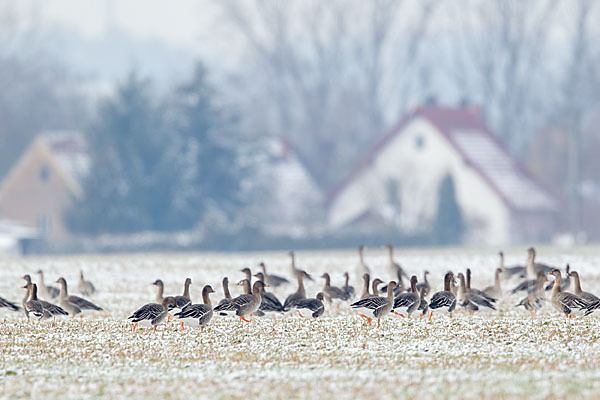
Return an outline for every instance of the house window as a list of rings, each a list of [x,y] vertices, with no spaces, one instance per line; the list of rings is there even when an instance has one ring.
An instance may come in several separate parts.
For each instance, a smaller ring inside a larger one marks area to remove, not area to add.
[[[37,224],[39,233],[44,234],[49,233],[51,230],[51,217],[47,215],[41,215],[37,217]]]
[[[414,141],[415,147],[418,151],[419,150],[423,149],[425,145],[425,141],[424,137],[420,134],[415,137],[415,143]]]
[[[42,182],[47,182],[49,178],[49,171],[47,167],[43,166],[44,167],[40,168],[39,177]]]
[[[386,182],[386,191],[387,203],[396,207],[399,208],[401,202],[400,197],[400,186],[398,181],[390,178]]]

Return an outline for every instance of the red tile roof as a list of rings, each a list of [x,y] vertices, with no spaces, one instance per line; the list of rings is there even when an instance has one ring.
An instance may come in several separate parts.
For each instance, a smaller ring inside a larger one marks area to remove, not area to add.
[[[328,195],[327,201],[328,205],[368,166],[375,160],[378,155],[397,135],[401,133],[409,122],[418,117],[428,120],[448,141],[461,156],[467,164],[473,168],[503,200],[508,207],[516,211],[556,211],[558,206],[558,201],[534,179],[516,159],[511,156],[503,144],[490,131],[478,115],[478,109],[466,107],[454,107],[424,106],[418,108],[406,116],[383,136],[380,140],[355,166],[350,172]]]

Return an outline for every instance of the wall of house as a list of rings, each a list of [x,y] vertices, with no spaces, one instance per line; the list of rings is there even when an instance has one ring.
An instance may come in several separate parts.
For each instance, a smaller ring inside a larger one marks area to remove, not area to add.
[[[342,227],[368,211],[382,213],[387,219],[406,232],[413,233],[421,233],[428,230],[437,210],[439,185],[444,176],[449,173],[454,177],[457,200],[465,216],[469,229],[466,242],[482,244],[501,244],[508,243],[510,239],[510,212],[504,203],[478,173],[465,163],[460,155],[437,129],[425,119],[416,118],[382,150],[372,164],[363,170],[335,199],[330,208],[329,220],[332,227]],[[389,192],[397,189],[397,193]]]
[[[63,222],[62,213],[71,201],[71,192],[67,183],[61,173],[63,173],[52,158],[48,148],[40,141],[35,141],[7,176],[0,189],[0,216],[5,219],[17,221],[36,229],[45,237],[50,240],[60,240],[65,238],[68,234]]]

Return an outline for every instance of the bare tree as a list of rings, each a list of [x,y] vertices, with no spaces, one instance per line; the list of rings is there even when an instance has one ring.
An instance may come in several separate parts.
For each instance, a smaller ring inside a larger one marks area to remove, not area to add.
[[[238,79],[236,89],[244,92],[246,100],[242,106],[247,115],[255,116],[253,125],[256,130],[274,136],[283,136],[293,145],[323,187],[329,187],[343,175],[360,154],[380,136],[385,128],[389,126],[405,112],[409,99],[424,97],[410,75],[417,76],[420,52],[434,7],[435,1],[412,2],[396,0],[378,0],[373,2],[332,0],[327,2],[317,1],[255,1],[244,7],[238,2],[224,2],[224,12],[233,29],[242,35],[247,45],[247,64]]]
[[[525,2],[506,0],[474,0],[468,2],[455,0],[451,23],[459,27],[459,37],[448,42],[450,46],[449,52],[454,62],[453,74],[458,92],[467,97],[484,105],[485,117],[513,152],[522,153],[536,128],[546,117],[552,93],[548,86],[551,75],[551,69],[545,58],[552,51],[549,47],[550,35],[554,20],[557,0],[537,0]]]

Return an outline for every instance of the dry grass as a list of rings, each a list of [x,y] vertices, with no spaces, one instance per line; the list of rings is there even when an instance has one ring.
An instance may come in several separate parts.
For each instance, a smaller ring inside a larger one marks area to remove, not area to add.
[[[189,275],[193,278],[196,299],[202,282],[212,282],[216,289],[222,273],[240,278],[239,267],[257,262],[254,255],[137,255],[131,256],[34,259],[16,262],[8,260],[0,264],[0,293],[16,300],[20,293],[16,287],[22,274],[43,266],[53,281],[59,275],[73,279],[81,266],[102,291],[93,300],[109,310],[94,317],[27,324],[22,315],[1,311],[5,320],[0,325],[0,398],[84,398],[88,397],[127,398],[149,397],[158,398],[204,397],[217,398],[350,398],[363,397],[392,398],[529,398],[596,397],[600,390],[600,318],[563,319],[550,310],[536,318],[514,310],[515,298],[503,300],[500,312],[473,316],[463,315],[450,319],[440,315],[431,321],[402,319],[394,316],[385,319],[381,329],[366,326],[363,319],[354,315],[345,307],[329,310],[324,318],[307,320],[292,316],[255,319],[249,325],[234,318],[214,318],[209,330],[202,334],[196,329],[181,331],[175,323],[161,325],[156,333],[143,328],[133,333],[125,317],[138,306],[152,299],[152,289],[147,283],[158,277],[163,278],[171,292],[179,291],[179,282]],[[465,254],[462,259],[443,254],[424,257],[416,255],[406,257],[405,265],[416,265],[415,270],[440,264],[436,277],[447,267],[458,268],[467,260],[477,271],[487,268],[482,260],[495,260],[484,255]],[[302,266],[316,273],[325,270],[340,272],[354,260],[352,253],[304,255]],[[597,260],[590,255],[578,259],[584,272],[592,278],[591,285],[597,281],[593,268]],[[575,255],[557,253],[551,261],[560,262]],[[269,254],[271,264],[285,265],[285,260]],[[308,286],[309,293],[317,290],[322,281]],[[129,274],[121,276],[116,272],[124,270]]]

